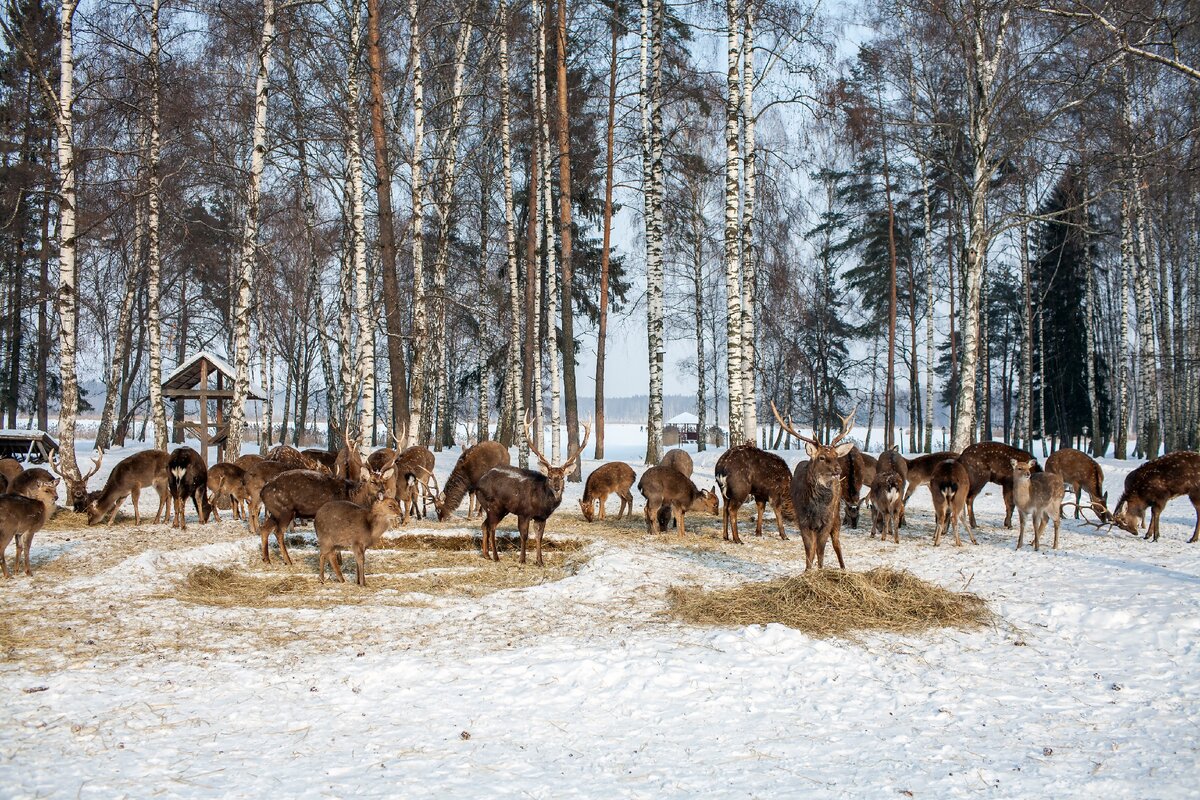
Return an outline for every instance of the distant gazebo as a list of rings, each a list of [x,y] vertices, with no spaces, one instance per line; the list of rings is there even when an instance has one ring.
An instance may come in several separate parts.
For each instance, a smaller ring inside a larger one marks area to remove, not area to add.
[[[693,443],[699,443],[699,420],[697,416],[689,412],[683,412],[668,420],[664,432],[664,444],[671,445]]]
[[[217,461],[224,460],[225,446],[228,436],[228,426],[226,422],[226,403],[233,401],[236,373],[228,363],[208,351],[200,351],[181,364],[162,382],[163,398],[174,401],[180,411],[179,417],[186,417],[184,403],[195,400],[199,408],[199,419],[176,422],[176,429],[199,440],[201,455],[208,464],[208,446],[217,446]],[[247,396],[248,400],[265,400],[263,396],[251,389]],[[214,420],[209,420],[209,401],[215,402]]]

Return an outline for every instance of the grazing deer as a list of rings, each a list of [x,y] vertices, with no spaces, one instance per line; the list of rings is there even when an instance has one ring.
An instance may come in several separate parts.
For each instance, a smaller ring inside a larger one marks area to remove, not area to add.
[[[269,563],[269,537],[274,531],[281,555],[287,565],[292,563],[286,548],[285,533],[296,519],[313,519],[326,503],[336,500],[345,500],[365,506],[375,495],[382,493],[391,496],[394,489],[390,488],[395,467],[388,463],[379,473],[364,467],[359,463],[360,480],[355,481],[328,475],[315,470],[292,470],[282,473],[264,486],[261,492],[261,499],[265,512],[265,519],[260,529],[263,561]],[[351,459],[358,459],[358,452],[354,450]]]
[[[784,459],[750,444],[745,444],[727,450],[718,460],[715,469],[715,479],[723,502],[723,540],[729,541],[731,530],[733,543],[742,543],[739,535],[737,517],[739,510],[749,497],[753,497],[757,510],[755,536],[762,536],[765,505],[770,502],[775,514],[781,540],[787,540],[783,522],[784,505],[790,490],[790,471]]]
[[[864,455],[856,446],[848,453],[839,457],[839,468],[842,484],[842,496],[844,507],[844,522],[852,528],[857,529],[859,520],[863,486],[870,488],[871,482],[864,480]],[[872,466],[871,481],[874,481],[874,463]]]
[[[316,464],[322,463],[290,446],[281,444],[274,447],[265,454],[265,460],[289,464],[295,469],[313,469]]]
[[[777,420],[787,433],[804,443],[810,460],[798,464],[793,474],[790,488],[793,507],[806,553],[806,571],[811,569],[815,557],[819,569],[823,567],[823,558],[827,543],[831,540],[840,566],[845,569],[840,543],[840,524],[841,484],[837,458],[847,453],[855,446],[853,442],[843,440],[852,428],[856,408],[847,416],[842,418],[841,432],[827,445],[821,444],[814,433],[813,437],[805,437],[782,419],[773,401],[772,408]]]
[[[585,484],[584,497],[579,501],[584,518],[589,522],[607,519],[606,504],[608,496],[614,492],[620,499],[620,506],[616,519],[621,519],[627,514],[632,514],[633,502],[631,488],[636,476],[633,468],[623,462],[611,462],[601,466],[589,474]],[[599,508],[598,515],[596,511],[597,503]]]
[[[474,515],[478,482],[491,468],[510,465],[510,456],[507,448],[495,441],[484,441],[465,450],[460,456],[447,480],[440,501],[434,501],[439,521],[446,521],[458,507],[465,494],[470,496],[467,518],[471,519]]]
[[[51,477],[49,481],[36,481],[26,486],[27,494],[0,494],[0,564],[5,578],[11,578],[7,563],[6,550],[9,542],[16,538],[16,556],[14,571],[20,572],[23,558],[25,575],[31,576],[30,558],[29,554],[33,535],[42,528],[54,513],[57,494],[58,480]]]
[[[114,467],[99,494],[87,507],[88,525],[95,525],[108,516],[108,525],[114,523],[120,504],[131,495],[135,517],[135,524],[140,525],[139,495],[142,488],[153,487],[158,494],[159,503],[154,522],[166,521],[170,514],[168,507],[168,475],[167,466],[170,454],[161,450],[146,450],[126,457]]]
[[[427,510],[427,504],[431,498],[436,500],[439,492],[437,479],[433,472],[435,465],[435,456],[426,446],[414,445],[403,450],[395,460],[397,490],[396,495],[405,507],[404,524],[407,524],[408,518],[415,515],[419,518],[425,518]]]
[[[970,487],[970,477],[965,467],[954,457],[944,458],[927,471],[924,465],[920,468],[925,472],[924,481],[929,487],[935,513],[934,547],[938,545],[942,536],[949,533],[951,523],[953,527],[955,547],[962,547],[959,531],[960,524],[965,525],[972,544],[978,544],[969,525],[964,518],[967,497]]]
[[[1064,485],[1061,477],[1053,473],[1035,471],[1038,465],[1035,460],[1020,461],[1011,458],[1010,463],[1013,473],[1013,493],[1019,517],[1019,535],[1016,549],[1020,549],[1023,544],[1025,517],[1030,516],[1033,533],[1033,546],[1036,552],[1040,549],[1040,536],[1049,520],[1053,518],[1054,530],[1053,549],[1058,549],[1059,541],[1061,508],[1064,492]]]
[[[245,454],[238,457],[233,463],[247,472],[255,465],[265,460],[260,454]]]
[[[476,489],[483,514],[481,550],[484,557],[499,561],[496,533],[497,524],[509,514],[516,515],[521,544],[520,563],[525,564],[530,522],[537,524],[536,547],[536,564],[543,567],[542,544],[546,521],[561,504],[566,479],[590,438],[591,423],[585,423],[584,435],[579,446],[573,450],[568,449],[567,459],[560,465],[552,465],[535,445],[527,418],[524,423],[525,435],[531,451],[537,458],[543,473],[503,464],[490,470],[479,479]],[[491,443],[483,442],[472,449]]]
[[[1104,489],[1104,480],[1102,468],[1097,462],[1085,453],[1075,448],[1063,448],[1051,454],[1046,460],[1045,471],[1055,473],[1062,478],[1065,489],[1076,493],[1074,519],[1080,519],[1081,515],[1080,503],[1082,492],[1086,489],[1089,495],[1091,511],[1097,515],[1100,522],[1107,522],[1112,519],[1107,507],[1108,494]]]
[[[251,533],[260,533],[259,519],[262,503],[261,497],[264,487],[274,479],[287,472],[297,469],[285,463],[263,460],[246,469],[244,479],[247,498],[247,517]],[[328,476],[322,471],[317,474]]]
[[[11,484],[13,480],[23,472],[23,468],[20,462],[13,458],[9,457],[0,458],[0,475],[5,478],[5,485]]]
[[[1001,442],[980,442],[968,446],[958,458],[966,469],[971,479],[971,485],[967,500],[967,507],[971,528],[978,528],[973,506],[975,499],[987,483],[991,482],[1001,486],[1006,510],[1004,525],[1007,528],[1012,529],[1013,499],[1013,471],[1010,465],[1010,460],[1027,461],[1035,461],[1035,471],[1041,471],[1032,454]]]
[[[659,462],[659,466],[664,466],[673,468],[677,470],[687,478],[691,478],[694,469],[693,460],[687,452],[681,449],[672,449],[664,454]]]
[[[891,470],[877,473],[875,479],[870,488],[870,492],[873,514],[871,539],[879,532],[882,542],[886,542],[890,533],[895,543],[899,543],[898,531],[899,521],[903,511],[903,502],[904,482],[899,473]]]
[[[906,490],[904,497],[905,505],[919,487],[928,484],[934,469],[944,461],[957,459],[958,454],[952,451],[940,451],[935,453],[921,455],[907,460]]]
[[[245,471],[235,463],[218,463],[208,470],[207,487],[211,496],[210,500],[213,516],[219,521],[219,514],[215,500],[219,497],[229,497],[231,508],[234,518],[240,520],[245,516],[243,508],[248,498],[245,481]]]
[[[325,582],[325,565],[327,561],[338,581],[345,582],[341,569],[341,549],[348,549],[353,552],[357,565],[357,585],[366,587],[366,565],[365,552],[369,548],[378,546],[383,534],[390,526],[393,520],[400,518],[404,514],[396,499],[380,493],[366,506],[343,500],[330,501],[320,508],[314,519],[319,551],[318,565],[321,584]]]
[[[82,475],[79,480],[75,480],[72,476],[63,474],[59,468],[60,464],[57,451],[52,454],[50,464],[52,471],[62,480],[66,487],[66,505],[77,513],[81,513],[87,508],[88,504],[98,496],[99,492],[89,492],[87,485],[89,480],[97,473],[101,466],[103,457],[103,450],[98,448],[91,470],[86,475]]]
[[[1123,492],[1113,513],[1113,523],[1135,536],[1139,533],[1147,509],[1151,510],[1151,519],[1144,538],[1158,541],[1160,516],[1165,506],[1173,498],[1186,495],[1196,510],[1198,522],[1188,543],[1195,543],[1200,535],[1200,454],[1188,451],[1176,451],[1141,465],[1126,476]]]
[[[680,536],[685,535],[684,518],[687,511],[704,511],[715,517],[721,510],[716,490],[700,490],[691,479],[674,467],[658,465],[645,470],[637,486],[647,502],[644,510],[649,534],[661,533],[672,518],[675,522]]]
[[[201,524],[207,523],[211,510],[208,497],[207,484],[207,469],[203,459],[197,451],[189,447],[179,447],[171,453],[167,466],[167,489],[173,501],[174,514],[172,526],[186,531],[185,507],[187,499],[191,499],[195,507]]]

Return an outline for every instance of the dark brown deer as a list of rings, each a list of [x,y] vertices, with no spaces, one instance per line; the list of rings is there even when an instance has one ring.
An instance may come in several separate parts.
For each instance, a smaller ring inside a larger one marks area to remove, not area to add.
[[[366,506],[343,500],[330,501],[321,507],[313,520],[319,548],[318,566],[321,584],[325,579],[325,565],[328,561],[337,581],[345,582],[341,569],[341,549],[348,549],[353,552],[357,565],[357,585],[366,587],[366,562],[365,553],[368,548],[377,547],[382,537],[393,521],[403,516],[403,511],[395,499],[380,493]]]
[[[9,457],[0,458],[0,475],[6,479],[6,485],[11,484],[13,480],[23,472],[23,468],[20,462],[13,458]]]
[[[693,460],[687,452],[681,449],[672,449],[664,454],[659,462],[659,466],[665,466],[673,468],[677,470],[687,478],[691,478],[694,469]]]
[[[102,464],[103,450],[98,448],[91,471],[76,480],[71,475],[64,475],[59,468],[58,452],[52,454],[50,464],[52,470],[64,482],[66,489],[66,505],[77,513],[83,513],[91,501],[98,497],[99,492],[89,492],[87,485],[89,480],[98,472]]]
[[[680,536],[685,535],[684,516],[689,511],[703,511],[715,516],[720,512],[719,498],[715,490],[701,490],[687,477],[674,467],[658,465],[645,471],[638,483],[638,488],[647,502],[644,510],[649,534],[662,533],[670,520],[674,520]]]
[[[171,526],[186,531],[185,505],[188,499],[192,500],[201,524],[207,523],[211,510],[208,497],[207,482],[207,469],[203,459],[196,450],[186,446],[178,448],[172,452],[167,464],[167,488],[173,502],[174,517]]]
[[[0,495],[6,494],[8,486],[8,478],[4,475],[0,473]]]
[[[542,544],[546,522],[561,503],[566,479],[590,438],[591,423],[585,423],[584,435],[577,449],[568,451],[567,459],[560,465],[552,465],[538,449],[530,432],[528,417],[524,424],[526,437],[531,451],[537,458],[543,473],[503,464],[485,473],[477,482],[477,491],[484,516],[482,527],[482,555],[499,562],[496,530],[498,523],[511,513],[517,517],[521,548],[520,563],[526,563],[526,554],[530,523],[536,524],[536,564],[543,567]]]
[[[840,519],[841,487],[838,458],[847,453],[855,446],[852,441],[843,441],[852,428],[856,409],[842,419],[841,432],[827,445],[821,444],[817,438],[804,436],[783,420],[772,401],[772,409],[777,420],[790,435],[803,442],[810,460],[798,464],[793,474],[790,488],[793,507],[806,553],[806,571],[810,569],[815,558],[818,568],[823,568],[823,558],[827,543],[831,540],[840,566],[845,569],[840,543]]]
[[[483,441],[465,450],[461,455],[447,480],[440,500],[434,502],[439,521],[446,521],[458,507],[465,495],[471,495],[468,507],[468,519],[472,518],[474,509],[478,482],[488,471],[495,467],[510,465],[509,449],[494,441]]]
[[[967,497],[970,487],[970,477],[965,467],[954,457],[940,459],[928,472],[924,479],[931,494],[935,515],[934,547],[938,545],[942,536],[948,535],[952,524],[956,548],[962,546],[959,530],[960,525],[965,525],[972,544],[978,544],[969,525],[964,518]],[[922,465],[921,469],[925,473],[926,467]]]
[[[285,534],[296,519],[313,519],[326,503],[336,500],[345,500],[365,506],[376,495],[382,493],[390,496],[389,483],[395,468],[389,464],[380,473],[365,467],[360,470],[360,480],[353,481],[328,475],[314,470],[294,470],[283,473],[265,485],[261,492],[261,500],[266,513],[260,532],[263,560],[269,564],[269,537],[274,531],[281,555],[287,565],[293,563],[286,549]]]
[[[978,528],[973,506],[974,500],[989,482],[998,484],[1002,489],[1005,508],[1005,527],[1011,529],[1014,506],[1012,481],[1013,473],[1010,462],[1014,460],[1025,461],[1035,460],[1032,454],[1001,442],[980,442],[968,446],[957,459],[963,464],[971,478],[971,488],[966,501],[971,528]],[[1040,471],[1040,467],[1035,465],[1035,471]]]
[[[154,522],[166,521],[170,515],[168,504],[168,477],[167,466],[170,454],[161,450],[146,450],[126,457],[114,467],[99,494],[87,507],[88,525],[94,525],[100,522],[107,516],[110,525],[114,522],[120,505],[128,497],[132,498],[136,525],[140,525],[139,499],[141,490],[152,486],[158,495],[159,503]]]
[[[338,454],[322,448],[307,448],[299,452],[304,456],[310,460],[320,465],[323,469],[331,474],[335,471],[337,462]]]
[[[234,518],[239,520],[245,518],[244,506],[248,498],[245,481],[245,470],[233,463],[223,462],[215,465],[208,470],[207,487],[211,495],[210,502],[214,518],[220,521],[219,513],[217,508],[216,499],[222,497],[229,498],[230,506]]]
[[[870,488],[871,482],[864,480],[865,470],[864,454],[855,446],[849,453],[839,457],[839,468],[842,484],[842,494],[844,509],[844,522],[854,529],[858,528],[863,486]],[[872,464],[871,479],[874,480],[874,464]]]
[[[1200,454],[1188,451],[1177,451],[1148,462],[1135,469],[1126,476],[1123,492],[1113,513],[1113,523],[1131,534],[1137,535],[1144,521],[1146,509],[1151,509],[1151,518],[1144,538],[1158,541],[1161,512],[1169,501],[1176,497],[1187,496],[1197,513],[1196,526],[1188,543],[1195,543],[1200,535]]]
[[[439,493],[438,483],[433,471],[435,466],[435,456],[426,446],[414,445],[403,450],[395,461],[396,475],[396,496],[406,510],[403,521],[406,525],[409,517],[415,515],[420,519],[426,516],[428,501],[436,499]]]
[[[1030,516],[1035,551],[1040,550],[1040,537],[1047,523],[1052,519],[1054,527],[1053,549],[1058,549],[1059,543],[1061,508],[1064,492],[1064,485],[1061,477],[1053,473],[1036,471],[1038,466],[1036,460],[1019,461],[1013,458],[1010,462],[1013,473],[1013,495],[1019,515],[1019,535],[1016,549],[1020,549],[1023,544],[1025,517]]]
[[[1103,470],[1099,464],[1087,454],[1075,448],[1063,448],[1051,454],[1047,459],[1044,467],[1045,471],[1059,475],[1063,482],[1066,490],[1075,491],[1074,518],[1080,520],[1081,514],[1080,504],[1082,492],[1086,490],[1089,495],[1091,509],[1101,522],[1108,522],[1112,519],[1107,507],[1108,494],[1104,489]]]
[[[597,519],[602,521],[607,519],[606,504],[608,496],[613,493],[617,494],[621,501],[616,519],[621,519],[627,514],[632,514],[633,502],[631,488],[636,476],[633,468],[623,462],[611,462],[603,465],[590,473],[586,481],[584,495],[579,502],[584,517],[589,523]]]
[[[870,488],[870,495],[873,513],[871,539],[879,532],[882,542],[886,542],[890,533],[894,542],[899,543],[898,530],[900,518],[903,512],[903,502],[904,482],[897,471],[878,472]]]
[[[715,478],[722,501],[723,539],[728,541],[732,530],[732,542],[740,544],[737,517],[739,510],[748,498],[753,497],[757,511],[755,536],[762,536],[765,507],[769,502],[776,516],[780,539],[787,540],[783,520],[785,502],[790,490],[790,471],[785,461],[780,457],[748,443],[727,450],[718,460],[715,467]]]
[[[0,564],[5,578],[11,578],[7,563],[6,552],[9,542],[16,538],[16,556],[14,571],[20,572],[23,559],[25,575],[32,576],[29,555],[33,535],[42,528],[54,513],[57,494],[58,480],[52,478],[48,481],[38,481],[26,485],[27,494],[0,494]]]
[[[928,484],[934,469],[944,461],[950,459],[957,459],[958,454],[952,451],[938,451],[930,454],[926,454],[907,459],[906,489],[904,499],[905,505],[919,487]]]
[[[260,533],[260,523],[259,518],[262,505],[261,496],[264,487],[277,477],[287,472],[296,470],[286,463],[263,460],[254,464],[246,470],[244,479],[247,498],[247,518],[251,532]],[[319,474],[326,475],[322,470]]]

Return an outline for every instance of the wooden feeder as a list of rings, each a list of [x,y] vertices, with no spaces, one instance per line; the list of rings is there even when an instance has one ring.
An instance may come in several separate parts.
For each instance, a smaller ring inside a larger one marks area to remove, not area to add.
[[[201,455],[208,464],[208,446],[217,446],[217,461],[223,461],[229,432],[226,420],[226,403],[233,401],[236,373],[228,363],[207,351],[201,351],[191,357],[177,368],[162,382],[163,398],[174,401],[181,410],[188,400],[198,403],[199,420],[185,420],[176,423],[176,430],[182,430],[185,437],[191,436],[199,441]],[[251,389],[246,399],[261,401],[265,398]],[[215,404],[214,419],[209,418],[209,401]],[[179,415],[186,417],[186,412]]]

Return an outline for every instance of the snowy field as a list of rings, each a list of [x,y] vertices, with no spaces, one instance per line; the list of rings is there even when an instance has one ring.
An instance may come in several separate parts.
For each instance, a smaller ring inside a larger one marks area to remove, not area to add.
[[[932,548],[929,493],[915,494],[899,546],[869,539],[865,528],[842,534],[848,568],[899,567],[946,587],[979,593],[1000,617],[995,627],[904,637],[877,634],[859,641],[817,640],[781,626],[702,630],[666,616],[666,588],[681,584],[723,586],[802,570],[802,543],[749,536],[742,547],[721,543],[719,519],[688,516],[689,536],[646,537],[637,493],[634,519],[606,526],[581,524],[576,483],[547,529],[551,541],[580,540],[580,549],[553,551],[547,571],[517,566],[512,551],[494,566],[468,552],[371,551],[368,588],[317,583],[311,527],[299,529],[308,544],[292,547],[294,566],[260,564],[258,539],[230,520],[180,531],[129,519],[110,529],[72,527],[65,511],[33,540],[34,575],[3,583],[6,608],[0,623],[0,794],[6,797],[852,797],[1145,798],[1196,797],[1200,752],[1200,545],[1186,545],[1195,517],[1186,498],[1168,506],[1157,545],[1118,531],[1104,534],[1067,522],[1060,551],[1013,551],[1015,531],[1005,531],[999,488],[991,485],[978,500],[979,546]],[[279,590],[263,603],[218,602],[182,590],[198,566],[226,568]],[[636,426],[608,426],[608,455],[638,464],[643,436]],[[461,516],[457,523],[413,523],[393,536],[478,534]],[[1133,462],[1104,462],[1112,504]],[[717,451],[697,457],[697,482],[710,487]],[[438,455],[439,478],[448,474],[457,451]],[[113,451],[94,485],[128,452]],[[469,571],[480,584],[455,583]],[[153,517],[153,492],[141,504]]]

